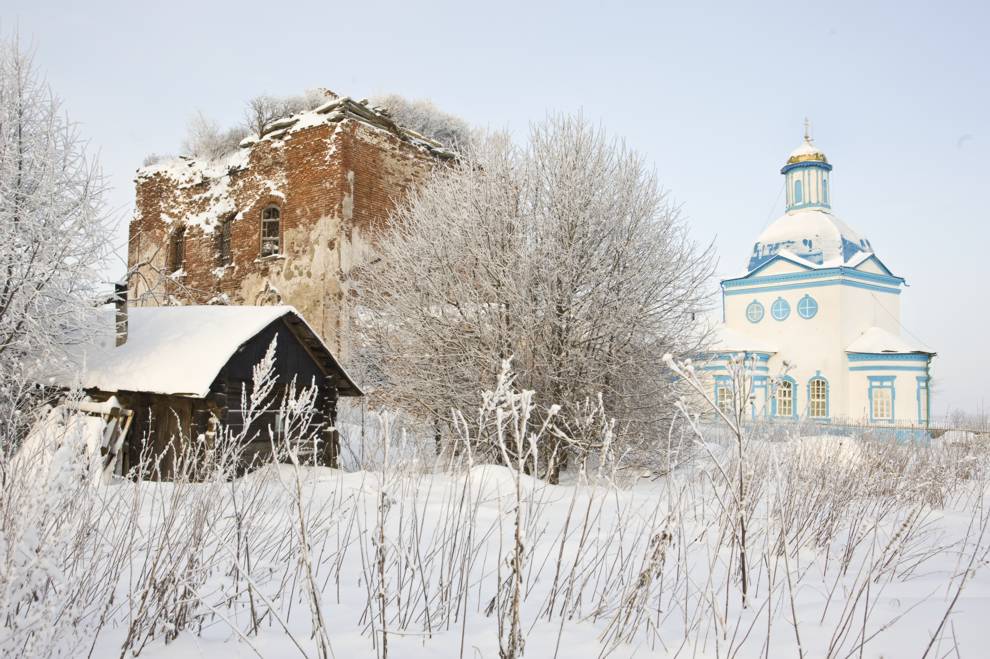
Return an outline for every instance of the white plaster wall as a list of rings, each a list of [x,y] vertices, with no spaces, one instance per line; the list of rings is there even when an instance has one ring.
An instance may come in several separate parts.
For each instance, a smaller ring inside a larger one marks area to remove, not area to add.
[[[841,295],[842,319],[840,327],[843,350],[871,327],[880,327],[897,335],[901,334],[900,323],[900,295],[846,286],[841,286]]]
[[[830,416],[838,415],[845,407],[845,346],[841,343],[842,297],[843,286],[831,285],[781,290],[757,291],[725,296],[725,323],[732,329],[770,343],[777,348],[777,353],[769,361],[770,377],[776,377],[785,372],[784,360],[791,364],[786,374],[797,381],[796,410],[803,415],[807,407],[807,383],[813,377],[820,374],[829,381]],[[819,303],[818,315],[810,319],[803,319],[797,312],[798,301],[808,293]],[[765,317],[758,323],[751,323],[746,317],[746,308],[755,299],[765,307]],[[790,314],[781,322],[772,317],[772,303],[779,298],[786,300],[790,306]]]

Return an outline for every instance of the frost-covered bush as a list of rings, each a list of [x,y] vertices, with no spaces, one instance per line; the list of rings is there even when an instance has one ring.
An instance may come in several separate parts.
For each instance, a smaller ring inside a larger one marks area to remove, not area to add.
[[[105,182],[95,161],[88,157],[75,125],[67,120],[62,104],[35,68],[30,56],[19,49],[19,43],[0,40],[0,273],[0,406],[0,427],[20,426],[26,400],[39,392],[31,389],[31,378],[64,358],[67,344],[86,339],[96,319],[94,300],[109,248],[110,221],[104,202]],[[12,428],[0,443],[2,453],[20,433]]]
[[[194,157],[206,159],[213,159],[218,158],[239,148],[239,144],[248,134],[248,128],[237,126],[227,129],[222,129],[218,123],[208,118],[200,112],[191,118],[187,127],[187,133],[182,145],[183,152]]]
[[[713,252],[692,242],[685,219],[637,154],[580,118],[554,117],[534,127],[527,144],[518,147],[500,135],[492,138],[472,157],[439,169],[397,208],[377,245],[377,258],[360,272],[361,292],[356,316],[371,374],[380,375],[376,395],[384,404],[442,425],[454,409],[468,417],[478,395],[498,374],[503,360],[511,357],[518,386],[562,407],[557,422],[576,431],[589,412],[581,407],[601,399],[606,419],[616,419],[616,437],[624,452],[638,444],[655,449],[655,438],[666,431],[672,414],[672,386],[661,358],[666,351],[679,355],[695,354],[705,339],[692,315],[707,304]]]
[[[462,118],[442,110],[429,99],[411,100],[397,94],[388,94],[371,99],[372,105],[385,108],[394,121],[401,125],[436,141],[448,148],[463,153],[472,153],[480,138],[479,131]]]
[[[263,135],[274,121],[297,113],[316,108],[329,100],[331,92],[321,89],[311,89],[300,95],[284,96],[259,95],[249,100],[246,107],[244,127],[251,133],[257,135]]]
[[[150,153],[142,161],[142,167],[147,167],[175,158],[172,155],[156,153]]]

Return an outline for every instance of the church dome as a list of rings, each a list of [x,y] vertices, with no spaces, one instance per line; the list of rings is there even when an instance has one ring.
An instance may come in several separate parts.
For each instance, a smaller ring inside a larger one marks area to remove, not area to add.
[[[805,162],[820,162],[827,163],[828,161],[823,151],[813,144],[810,137],[806,136],[804,142],[797,148],[791,152],[786,163],[788,165]]]
[[[820,267],[831,267],[845,265],[859,254],[873,252],[870,242],[858,234],[831,212],[830,185],[832,166],[828,162],[823,150],[816,146],[810,135],[806,121],[803,143],[791,152],[781,172],[785,177],[786,213],[768,226],[756,240],[749,262],[749,270],[755,269],[779,253],[784,252]]]
[[[760,235],[755,243],[749,264],[749,270],[758,267],[780,252],[786,252],[818,266],[832,267],[845,265],[860,253],[872,253],[872,247],[869,241],[861,236],[828,210],[816,208],[788,212],[769,225]]]

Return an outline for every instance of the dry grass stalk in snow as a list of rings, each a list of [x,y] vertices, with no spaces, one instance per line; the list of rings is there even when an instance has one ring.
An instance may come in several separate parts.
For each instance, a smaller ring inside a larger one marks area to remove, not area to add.
[[[68,437],[40,472],[32,460],[11,460],[0,494],[0,653],[13,656],[180,656],[195,651],[217,656],[484,656],[667,657],[916,655],[979,652],[986,597],[988,449],[979,443],[911,445],[822,437],[768,441],[756,435],[745,438],[745,508],[736,506],[738,446],[705,442],[701,456],[656,480],[634,480],[608,467],[564,471],[562,485],[549,485],[524,473],[527,461],[545,461],[538,437],[550,426],[533,422],[534,399],[506,375],[459,434],[462,450],[427,462],[412,458],[433,441],[429,430],[413,436],[391,421],[366,434],[388,446],[372,470],[348,473],[294,463],[292,441],[281,450],[289,465],[267,467],[231,481],[237,441],[218,452],[211,478],[197,484],[181,476],[175,483],[124,482],[90,486],[78,438]],[[482,464],[473,448],[476,434],[494,431],[514,468]],[[305,442],[307,398],[299,392],[281,405],[296,418],[291,434]],[[740,511],[746,520],[747,594],[742,598],[738,528]]]

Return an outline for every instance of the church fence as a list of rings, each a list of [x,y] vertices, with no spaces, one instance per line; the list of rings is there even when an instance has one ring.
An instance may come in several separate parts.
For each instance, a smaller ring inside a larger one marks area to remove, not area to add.
[[[826,421],[805,418],[793,420],[775,419],[752,419],[744,422],[743,429],[749,437],[758,437],[763,440],[776,441],[811,436],[845,436],[872,439],[886,439],[898,441],[925,441],[942,438],[946,439],[979,438],[990,441],[990,423],[973,423],[964,425],[945,420],[932,422],[926,425],[890,424],[869,423],[862,420],[831,419]],[[726,441],[734,439],[734,434],[724,422],[712,419],[699,424],[707,441]]]

